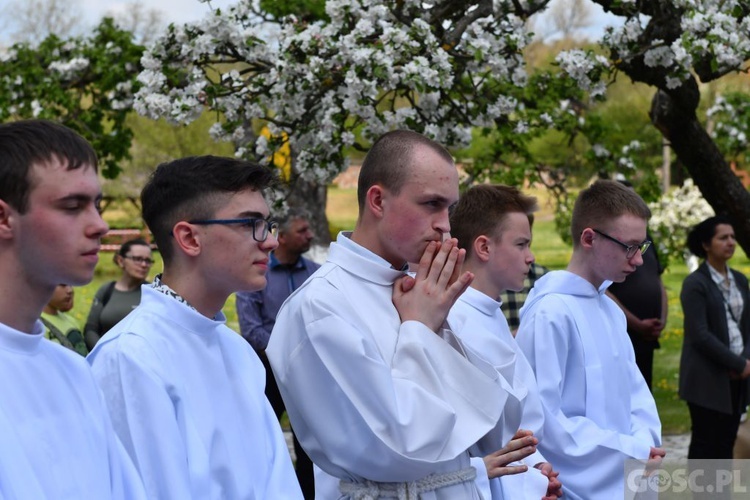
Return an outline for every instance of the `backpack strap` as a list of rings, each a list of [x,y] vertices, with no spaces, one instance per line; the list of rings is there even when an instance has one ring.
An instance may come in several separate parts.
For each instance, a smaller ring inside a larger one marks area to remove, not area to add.
[[[102,307],[106,305],[111,298],[112,295],[115,287],[115,281],[111,281],[105,289],[101,299]]]
[[[42,317],[39,317],[43,323],[48,329],[53,336],[60,342],[60,344],[69,349],[75,350],[73,345],[63,333],[56,326],[46,319]]]

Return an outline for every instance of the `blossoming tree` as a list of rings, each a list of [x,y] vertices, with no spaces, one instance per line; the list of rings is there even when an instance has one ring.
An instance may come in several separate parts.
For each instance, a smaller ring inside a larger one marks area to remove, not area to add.
[[[635,81],[646,83],[657,89],[651,108],[651,120],[667,140],[715,212],[725,213],[733,220],[739,241],[745,250],[750,250],[750,196],[726,163],[725,158],[698,118],[697,111],[701,96],[698,81],[711,82],[733,72],[748,71],[747,61],[750,57],[750,4],[746,1],[721,0],[623,1],[598,2],[615,13],[626,16],[627,20],[622,29],[610,31],[603,44],[610,49],[612,70],[623,72]]]
[[[608,57],[578,50],[561,54],[557,60],[563,76],[544,71],[528,73],[521,53],[531,38],[524,21],[550,3],[542,0],[441,0],[427,3],[417,0],[329,0],[326,4],[327,21],[301,22],[292,16],[282,19],[273,41],[254,1],[242,0],[230,9],[215,11],[200,22],[171,27],[144,56],[136,109],[141,113],[185,124],[207,108],[217,112],[221,120],[212,131],[215,138],[233,140],[240,156],[265,161],[286,142],[292,151],[293,171],[292,199],[304,197],[315,206],[324,206],[320,199],[311,199],[311,187],[323,185],[346,166],[346,150],[366,150],[371,139],[392,128],[405,127],[418,130],[451,147],[467,145],[472,126],[494,132],[493,162],[519,179],[539,176],[539,167],[528,153],[528,141],[546,129],[555,128],[574,134],[586,121],[569,105],[587,94],[591,98],[603,98],[609,80],[619,72],[657,89],[650,115],[712,206],[742,222],[737,229],[743,246],[750,249],[750,198],[730,171],[723,156],[698,119],[696,112],[700,98],[697,79],[707,82],[734,71],[747,70],[745,63],[750,56],[750,8],[746,2],[727,0],[605,0],[597,1],[604,9],[626,18],[622,27],[609,30],[602,42]],[[271,130],[270,139],[258,132],[264,125]]]
[[[201,21],[168,28],[144,54],[138,82],[132,80],[134,50],[123,41],[100,39],[49,42],[49,49],[34,56],[15,49],[0,58],[0,119],[22,116],[64,117],[94,142],[112,174],[130,142],[130,132],[122,119],[135,90],[135,109],[145,115],[186,124],[208,110],[218,118],[211,135],[233,142],[238,156],[270,163],[278,150],[291,151],[292,167],[287,202],[313,208],[318,234],[325,234],[325,185],[346,166],[349,151],[366,149],[376,136],[395,127],[407,127],[422,132],[451,147],[463,147],[470,141],[472,129],[492,137],[483,162],[467,165],[469,179],[478,180],[488,177],[509,182],[540,179],[559,185],[559,179],[529,152],[530,141],[552,129],[569,135],[586,134],[592,146],[589,159],[611,170],[632,167],[639,144],[608,145],[606,127],[593,126],[581,103],[606,97],[607,86],[619,73],[656,89],[650,116],[715,210],[732,216],[741,245],[750,251],[750,197],[728,167],[724,153],[703,126],[697,115],[701,83],[716,80],[731,72],[746,71],[750,50],[750,3],[738,0],[596,0],[605,10],[624,17],[624,25],[607,32],[598,51],[572,50],[559,55],[555,71],[528,69],[522,54],[531,38],[526,20],[546,8],[550,0],[328,0],[323,18],[312,8],[299,18],[291,16],[278,20],[261,9],[268,0],[240,0],[232,9],[214,10]],[[715,116],[727,123],[733,119],[726,109]],[[716,127],[719,134],[732,129]]]
[[[104,175],[113,178],[120,172],[122,160],[128,157],[133,133],[126,124],[127,114],[132,111],[133,94],[137,87],[136,77],[141,70],[140,63],[143,48],[133,43],[131,34],[116,27],[111,19],[104,19],[93,31],[89,37],[74,37],[62,39],[52,34],[38,45],[19,42],[0,54],[0,121],[21,118],[40,118],[57,120],[82,134],[91,142],[98,154]]]
[[[657,252],[661,260],[662,265],[666,268],[671,261],[684,261],[691,255],[686,246],[687,235],[691,227],[714,215],[714,210],[706,201],[696,187],[691,179],[687,179],[682,186],[663,196],[657,201],[648,204],[653,214],[650,224],[651,230],[655,237],[655,241],[658,246]]]

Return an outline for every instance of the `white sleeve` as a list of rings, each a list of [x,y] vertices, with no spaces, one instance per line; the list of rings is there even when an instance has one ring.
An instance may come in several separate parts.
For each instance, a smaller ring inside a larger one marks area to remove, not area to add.
[[[207,498],[200,493],[209,493],[209,484],[191,484],[186,447],[179,430],[174,405],[164,384],[148,365],[148,361],[153,360],[153,354],[140,338],[130,336],[127,353],[117,349],[98,349],[92,361],[92,369],[98,382],[103,390],[105,400],[111,416],[114,429],[131,458],[143,481],[149,499],[198,498]],[[119,337],[105,347],[112,347],[123,338]]]
[[[572,365],[583,365],[580,344],[575,341],[575,323],[571,318],[560,315],[548,315],[544,312],[538,311],[534,314],[525,315],[516,338],[536,374],[536,378],[545,414],[543,438],[539,447],[553,467],[560,472],[560,479],[569,496],[576,498],[574,492],[598,491],[603,493],[622,486],[623,462],[626,458],[647,459],[654,440],[643,438],[643,434],[632,435],[601,427],[585,415],[585,408],[570,415],[563,411],[565,392],[576,388],[585,391],[585,381],[584,370],[571,370]]]
[[[352,474],[377,481],[411,481],[435,472],[435,464],[455,459],[495,427],[507,395],[494,380],[470,363],[445,341],[421,323],[409,320],[400,326],[395,352],[391,359],[384,359],[368,334],[360,330],[354,317],[344,318],[341,311],[333,311],[335,301],[309,301],[282,309],[267,351],[297,436],[314,462],[327,472],[338,477],[348,477]],[[281,330],[304,331],[305,335],[277,335]],[[338,422],[341,428],[332,428],[331,422]]]

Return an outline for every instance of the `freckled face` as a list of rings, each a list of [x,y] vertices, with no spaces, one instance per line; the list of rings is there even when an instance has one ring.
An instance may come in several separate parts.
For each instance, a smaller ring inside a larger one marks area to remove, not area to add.
[[[381,255],[397,269],[406,262],[418,262],[430,241],[443,241],[444,235],[450,233],[449,208],[458,201],[458,175],[455,165],[426,147],[416,147],[413,153],[410,172],[398,195],[385,189],[383,204],[383,221],[380,237]]]

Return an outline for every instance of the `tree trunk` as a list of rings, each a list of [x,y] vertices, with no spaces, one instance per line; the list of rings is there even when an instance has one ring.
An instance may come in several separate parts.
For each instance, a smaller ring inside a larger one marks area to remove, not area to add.
[[[717,214],[725,214],[732,222],[738,243],[746,253],[750,252],[750,195],[725,160],[721,152],[697,118],[696,111],[698,100],[695,95],[698,91],[696,81],[691,79],[680,88],[669,93],[659,90],[652,101],[651,117],[654,124],[670,143],[678,158],[683,163],[706,200],[714,209]]]

